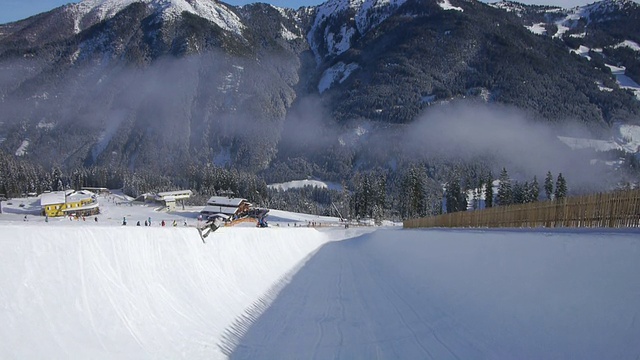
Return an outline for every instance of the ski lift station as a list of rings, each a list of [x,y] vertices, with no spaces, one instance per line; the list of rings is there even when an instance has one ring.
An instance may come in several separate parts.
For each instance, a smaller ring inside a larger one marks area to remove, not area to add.
[[[174,211],[176,208],[176,204],[178,201],[182,201],[182,206],[184,209],[184,200],[190,198],[193,194],[191,190],[177,190],[179,191],[160,192],[155,195],[155,201],[163,203],[166,208],[170,211]]]

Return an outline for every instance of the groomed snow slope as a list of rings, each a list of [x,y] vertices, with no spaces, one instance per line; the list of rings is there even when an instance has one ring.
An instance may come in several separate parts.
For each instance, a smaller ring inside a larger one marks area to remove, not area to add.
[[[640,353],[640,233],[591,232],[394,230],[382,230],[352,240],[325,244],[303,267],[235,347],[231,359],[638,359]]]
[[[304,263],[305,259],[329,239],[328,235],[312,229],[284,229],[222,228],[210,237],[208,244],[203,244],[194,228],[91,226],[64,226],[46,227],[42,224],[0,226],[0,337],[0,359],[206,359],[225,358],[221,348],[226,329],[249,311],[256,316],[255,310],[265,307],[286,282],[286,276]]]
[[[256,229],[239,227],[221,228],[203,245],[193,227],[136,227],[77,222],[29,222],[0,224],[0,359],[12,359],[313,359],[637,359],[640,355],[640,235],[638,231],[413,230],[357,228],[326,228],[319,231],[305,227]]]

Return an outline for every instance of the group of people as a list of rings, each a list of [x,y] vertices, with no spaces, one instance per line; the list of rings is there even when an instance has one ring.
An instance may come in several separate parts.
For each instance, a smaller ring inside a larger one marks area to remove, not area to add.
[[[144,220],[144,226],[150,226],[152,225],[151,218],[150,216],[148,219]],[[127,221],[126,217],[127,216],[123,217],[122,226],[127,225]],[[164,227],[168,224],[163,219],[160,223],[160,224],[163,228]],[[177,220],[173,220],[172,225],[172,226],[176,227],[178,225]],[[183,226],[188,226],[187,220],[185,218],[183,224]],[[142,226],[142,225],[139,219],[136,224],[136,226]]]
[[[74,219],[78,222],[81,218],[84,221],[86,221],[86,216],[84,215],[76,215],[70,214],[68,217],[70,221],[73,221]],[[49,221],[49,215],[47,214],[45,214],[45,222],[48,223]],[[23,219],[23,221],[28,221],[27,216],[26,214]],[[97,216],[93,218],[95,222],[98,222],[98,218]],[[126,225],[126,223],[123,223],[123,225]]]

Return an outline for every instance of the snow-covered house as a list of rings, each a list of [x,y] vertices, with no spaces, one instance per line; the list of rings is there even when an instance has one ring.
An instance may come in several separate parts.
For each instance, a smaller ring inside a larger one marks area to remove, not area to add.
[[[242,217],[248,213],[252,205],[246,199],[240,198],[232,198],[221,196],[212,196],[207,202],[207,204],[200,213],[205,218],[216,215],[224,219],[230,219]]]
[[[77,216],[84,215],[93,215],[99,213],[99,206],[97,198],[95,194],[87,190],[76,191],[74,190],[67,190],[63,191],[59,191],[42,194],[40,198],[41,210],[42,215],[46,215],[50,217],[58,217],[73,214]]]

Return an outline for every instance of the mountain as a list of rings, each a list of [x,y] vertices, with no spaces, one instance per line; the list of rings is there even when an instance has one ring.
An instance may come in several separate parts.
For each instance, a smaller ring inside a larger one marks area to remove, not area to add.
[[[493,102],[515,105],[520,108],[531,110],[549,120],[576,118],[588,123],[601,125],[610,124],[614,118],[638,115],[638,102],[626,93],[604,95],[595,83],[606,84],[616,88],[606,68],[596,72],[588,61],[580,61],[567,50],[565,43],[554,41],[550,37],[533,34],[523,26],[524,19],[504,11],[499,4],[492,7],[480,2],[455,1],[446,3],[415,1],[406,1],[373,29],[361,24],[360,17],[349,8],[338,8],[316,28],[312,28],[308,37],[317,57],[323,59],[318,65],[323,71],[318,90],[322,92],[326,91],[325,83],[338,83],[335,89],[324,96],[333,98],[330,106],[336,119],[360,117],[389,122],[410,123],[427,106],[434,101],[479,94]],[[321,43],[321,39],[342,39],[340,43]],[[629,14],[631,18],[638,12],[638,4],[628,3],[636,11]],[[635,24],[629,31],[634,34],[640,34]],[[347,79],[346,74],[354,69],[360,69]],[[608,18],[610,13],[602,13],[600,19]],[[320,6],[321,10],[329,6],[333,1]],[[337,81],[327,80],[332,75]]]
[[[628,0],[612,0],[597,2],[584,6],[567,9],[545,6],[526,6],[512,2],[501,2],[492,5],[498,8],[517,14],[531,31],[560,40],[575,52],[586,58],[592,63],[607,73],[607,67],[622,67],[626,69],[625,73],[636,83],[640,83],[640,45],[640,8],[636,2]],[[636,97],[640,96],[637,86],[635,86]]]
[[[0,149],[45,166],[55,165],[71,169],[88,165],[151,170],[168,175],[184,172],[184,164],[229,166],[260,174],[270,181],[287,181],[313,176],[340,182],[356,171],[381,166],[395,171],[412,162],[425,161],[439,166],[439,155],[416,149],[415,126],[440,110],[461,102],[521,110],[521,116],[543,123],[562,124],[575,121],[591,131],[603,134],[615,123],[637,123],[640,118],[640,95],[632,91],[640,80],[638,3],[624,0],[606,0],[578,8],[566,9],[503,2],[492,4],[463,0],[330,0],[318,6],[286,9],[259,3],[238,7],[212,0],[86,0],[12,23],[0,25]],[[444,113],[451,125],[457,120]]]
[[[261,167],[275,149],[279,128],[285,113],[295,96],[293,89],[298,80],[299,50],[304,44],[301,31],[291,17],[292,12],[258,4],[244,9],[237,9],[208,1],[87,1],[63,7],[27,20],[2,27],[0,59],[4,76],[0,94],[6,110],[2,120],[6,130],[3,146],[10,149],[29,137],[29,147],[24,156],[34,156],[46,163],[60,162],[65,165],[98,164],[124,165],[133,168],[149,165],[170,164],[177,159],[190,157],[204,162],[215,154],[234,153],[233,161],[249,167]],[[256,25],[248,26],[241,22],[240,16],[252,19]],[[47,30],[51,23],[57,24],[55,33]],[[264,151],[256,153],[256,140]]]

